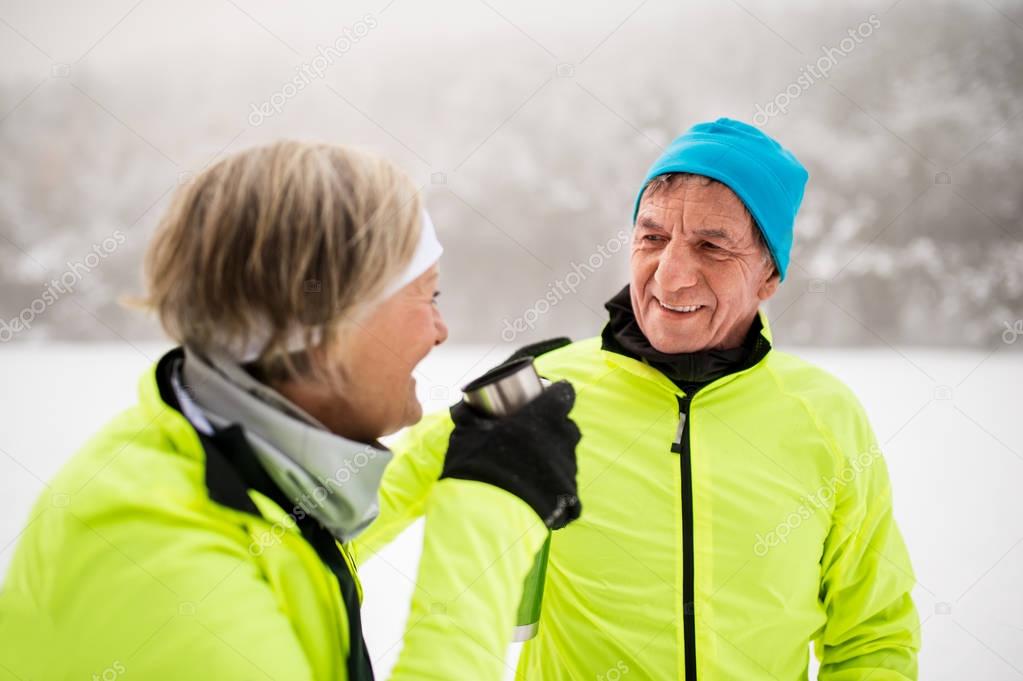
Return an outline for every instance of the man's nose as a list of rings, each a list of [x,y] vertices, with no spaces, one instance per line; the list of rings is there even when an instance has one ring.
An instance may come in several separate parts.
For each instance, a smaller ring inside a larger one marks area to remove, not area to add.
[[[695,257],[687,245],[674,239],[666,248],[662,250],[654,279],[662,291],[673,291],[693,286],[698,282],[698,269]]]

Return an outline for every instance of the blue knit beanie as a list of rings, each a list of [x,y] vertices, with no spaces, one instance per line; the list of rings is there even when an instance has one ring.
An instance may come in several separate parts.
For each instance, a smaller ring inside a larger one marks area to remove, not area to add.
[[[683,172],[706,176],[727,185],[746,205],[765,239],[782,280],[785,276],[792,244],[794,219],[801,203],[808,174],[794,155],[760,130],[748,124],[728,118],[720,118],[715,121],[697,124],[675,140],[649,170],[636,199],[633,216],[635,222],[643,192],[650,181],[658,176],[670,173]]]

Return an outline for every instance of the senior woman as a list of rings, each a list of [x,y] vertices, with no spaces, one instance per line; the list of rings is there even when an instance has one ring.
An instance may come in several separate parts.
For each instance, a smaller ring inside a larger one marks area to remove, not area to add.
[[[377,515],[377,486],[391,454],[377,439],[420,420],[412,368],[448,336],[436,303],[440,244],[410,179],[385,160],[339,146],[283,142],[239,153],[212,166],[179,193],[146,253],[147,305],[157,313],[166,331],[178,344],[140,378],[138,403],[109,422],[63,468],[37,503],[14,557],[0,599],[0,679],[130,678],[157,679],[372,679],[373,673],[360,626],[361,589],[349,542]],[[460,403],[452,410],[458,425],[450,439],[442,478],[428,503],[424,545],[409,623],[393,679],[500,679],[524,579],[547,532],[577,518],[574,451],[580,433],[568,416],[575,394],[563,381],[514,415],[497,420],[482,418]]]

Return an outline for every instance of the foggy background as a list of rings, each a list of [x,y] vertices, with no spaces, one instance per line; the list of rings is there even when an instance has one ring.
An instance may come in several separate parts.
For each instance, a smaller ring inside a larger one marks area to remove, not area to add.
[[[10,322],[42,295],[45,281],[66,272],[78,272],[71,297],[24,316],[30,328],[13,334],[18,341],[160,339],[155,322],[117,305],[117,294],[140,292],[140,255],[174,188],[221,155],[284,136],[364,145],[399,162],[422,188],[445,247],[443,307],[455,342],[495,343],[501,332],[629,222],[632,202],[646,168],[672,138],[692,124],[724,115],[750,121],[770,103],[795,94],[783,113],[754,121],[793,150],[810,171],[788,278],[768,308],[777,334],[790,342],[838,345],[914,345],[995,348],[1020,316],[1023,297],[1023,154],[1023,4],[1008,1],[847,3],[822,9],[818,3],[602,3],[479,2],[274,3],[248,0],[208,2],[2,3],[0,79],[0,319]],[[520,339],[593,335],[604,321],[603,303],[626,281],[625,251],[585,277],[554,314],[542,314]],[[286,85],[340,38],[342,51],[300,90]],[[117,230],[125,238],[89,272],[73,266]],[[828,74],[803,87],[796,81],[830,53]],[[279,106],[266,117],[253,112],[273,99]]]
[[[153,320],[117,305],[120,295],[141,293],[141,255],[174,190],[225,154],[287,136],[363,146],[397,161],[420,186],[444,247],[440,304],[451,338],[418,369],[428,411],[457,400],[456,388],[525,343],[557,335],[579,339],[599,333],[606,318],[602,304],[627,281],[629,219],[639,181],[670,139],[696,122],[727,116],[756,123],[794,152],[810,172],[787,279],[766,307],[777,346],[819,363],[849,383],[867,408],[891,469],[897,514],[917,571],[924,679],[1023,679],[1023,435],[1018,427],[1023,369],[1023,3],[1017,0],[888,0],[884,2],[640,1],[609,3],[472,0],[428,3],[229,0],[50,2],[0,0],[0,451],[0,576],[46,482],[85,439],[119,409],[132,405],[137,377],[170,346]],[[365,565],[367,637],[382,679],[398,651],[420,541],[415,528],[380,559]]]

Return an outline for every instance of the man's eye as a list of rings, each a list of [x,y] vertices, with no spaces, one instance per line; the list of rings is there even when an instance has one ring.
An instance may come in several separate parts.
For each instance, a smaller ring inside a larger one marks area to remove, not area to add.
[[[439,297],[440,297],[441,293],[439,290],[433,293],[431,301],[432,303],[436,304]]]
[[[708,249],[709,250],[723,250],[721,247],[713,243],[709,242],[704,242],[704,247]]]
[[[658,241],[663,240],[663,236],[649,234],[643,236],[642,239],[646,241]]]

